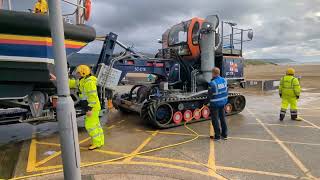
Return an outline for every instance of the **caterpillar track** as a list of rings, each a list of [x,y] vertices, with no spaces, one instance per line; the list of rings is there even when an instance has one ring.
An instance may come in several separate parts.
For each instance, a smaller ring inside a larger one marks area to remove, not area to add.
[[[199,96],[201,97],[187,98],[181,98],[183,99],[175,98],[167,98],[156,100],[151,99],[144,103],[141,109],[141,113],[140,115],[143,120],[154,127],[164,129],[183,125],[185,121],[192,123],[206,120],[210,119],[209,112],[209,108],[204,104],[207,104],[207,96]],[[226,115],[232,115],[240,113],[244,109],[245,105],[245,97],[237,93],[230,93],[229,95],[228,102],[227,106],[232,106],[231,111],[227,112]],[[202,110],[200,114],[200,118],[191,118],[204,106],[206,106]],[[183,116],[179,121],[175,119],[178,115]],[[204,113],[208,113],[205,116]]]
[[[142,120],[146,123],[156,128],[161,129],[169,128],[183,125],[186,120],[189,123],[193,123],[211,119],[210,118],[210,111],[206,104],[208,104],[207,100],[207,96],[204,94],[199,96],[186,98],[169,97],[167,98],[151,98],[146,100],[142,103],[134,103],[132,99],[126,99],[130,95],[126,94],[127,95],[117,96],[116,94],[117,99],[114,100],[115,107],[121,111],[125,112],[129,112],[131,111],[139,113]],[[229,93],[228,102],[226,106],[226,115],[232,115],[240,113],[244,108],[246,104],[246,101],[244,96],[238,93]]]

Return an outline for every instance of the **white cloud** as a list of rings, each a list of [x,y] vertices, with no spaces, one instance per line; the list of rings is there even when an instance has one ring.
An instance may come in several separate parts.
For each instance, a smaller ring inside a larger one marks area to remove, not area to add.
[[[297,60],[301,60],[320,59],[319,51],[320,51],[320,0],[240,0],[199,0],[195,1],[191,0],[133,0],[94,0],[92,3],[92,18],[88,23],[95,27],[98,35],[104,35],[110,32],[114,32],[119,35],[119,39],[125,43],[134,44],[137,50],[150,53],[154,53],[160,46],[156,41],[166,29],[175,24],[195,16],[205,17],[212,14],[218,14],[221,20],[226,20],[236,22],[241,28],[253,28],[254,32],[254,40],[244,44],[244,54],[249,57],[270,58],[291,58]],[[25,10],[33,6],[34,0],[12,0],[13,6],[20,10]],[[87,46],[83,51],[100,53],[100,48],[99,43],[95,42]]]

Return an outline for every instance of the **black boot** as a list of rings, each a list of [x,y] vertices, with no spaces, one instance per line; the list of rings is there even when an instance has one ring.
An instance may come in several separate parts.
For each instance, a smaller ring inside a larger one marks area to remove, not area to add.
[[[286,111],[285,109],[281,109],[280,114],[279,120],[282,121],[284,120]]]
[[[303,119],[299,118],[298,119],[298,115],[297,110],[292,110],[290,111],[291,113],[291,120],[300,121]]]
[[[280,114],[280,116],[279,120],[282,121],[284,120],[285,116],[285,114]]]

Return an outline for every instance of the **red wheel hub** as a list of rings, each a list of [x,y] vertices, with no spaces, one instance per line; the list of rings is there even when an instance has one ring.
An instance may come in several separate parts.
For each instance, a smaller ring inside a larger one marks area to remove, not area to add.
[[[202,110],[202,114],[203,118],[208,119],[210,114],[210,111],[208,107],[206,106],[204,106]]]
[[[191,110],[187,110],[185,111],[183,116],[185,121],[187,122],[191,121],[193,117],[192,116],[192,111]]]
[[[200,109],[195,109],[193,113],[193,116],[195,120],[199,120],[201,117],[201,113]]]
[[[183,116],[181,112],[180,111],[176,111],[178,112],[175,112],[173,116],[173,120],[175,124],[180,124],[183,118]]]

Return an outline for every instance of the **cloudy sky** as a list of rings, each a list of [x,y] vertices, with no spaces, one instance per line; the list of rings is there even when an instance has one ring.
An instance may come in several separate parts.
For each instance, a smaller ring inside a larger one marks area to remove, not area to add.
[[[129,45],[132,45],[139,51],[151,53],[155,53],[160,46],[156,41],[167,28],[179,22],[190,19],[195,16],[204,17],[213,14],[218,14],[221,20],[225,20],[235,22],[242,28],[252,28],[254,31],[254,40],[245,44],[245,58],[290,58],[297,61],[320,61],[320,0],[222,0],[116,0],[92,0],[92,15],[89,24],[95,27],[98,35],[105,35],[111,31],[119,34],[119,40]],[[36,0],[12,0],[14,8],[24,10],[32,7],[32,3]],[[93,42],[81,52],[87,52],[100,53],[101,44],[98,42]],[[65,12],[69,11],[73,8],[63,3]]]

